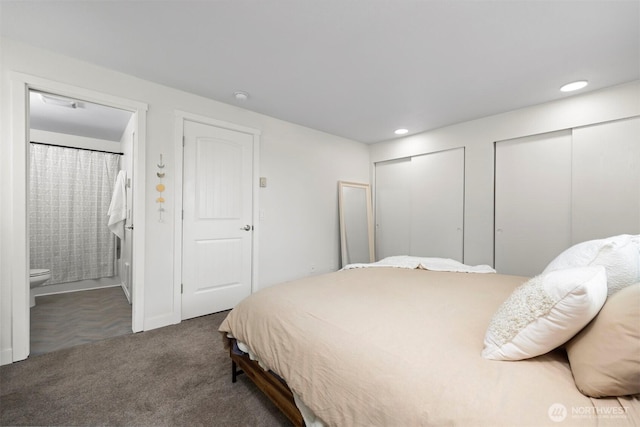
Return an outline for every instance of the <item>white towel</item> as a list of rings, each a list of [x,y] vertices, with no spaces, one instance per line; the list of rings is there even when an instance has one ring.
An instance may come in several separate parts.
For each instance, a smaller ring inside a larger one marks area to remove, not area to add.
[[[108,217],[108,229],[121,239],[124,239],[124,227],[126,220],[127,209],[126,194],[126,171],[120,170],[117,176],[111,202],[107,213]]]

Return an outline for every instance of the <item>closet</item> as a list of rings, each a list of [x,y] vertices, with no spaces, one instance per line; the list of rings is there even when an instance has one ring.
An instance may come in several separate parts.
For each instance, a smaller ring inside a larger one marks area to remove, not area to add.
[[[375,172],[376,259],[397,255],[408,255],[428,257],[442,257],[463,261],[464,175],[464,147],[394,160],[376,163]]]
[[[551,260],[563,250],[576,243],[618,234],[640,234],[640,116],[555,132],[496,142],[495,147],[495,268],[499,273],[532,276],[540,273]]]

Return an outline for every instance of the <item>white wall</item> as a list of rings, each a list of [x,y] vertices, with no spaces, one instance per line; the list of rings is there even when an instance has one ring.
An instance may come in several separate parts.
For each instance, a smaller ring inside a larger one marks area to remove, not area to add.
[[[465,210],[464,261],[468,264],[493,264],[494,178],[494,142],[504,140],[640,115],[640,81],[631,83],[514,111],[450,126],[407,137],[379,143],[371,146],[372,167],[377,162],[461,147],[465,147]]]
[[[11,321],[12,264],[19,255],[11,250],[12,241],[20,237],[12,233],[14,190],[21,188],[19,182],[13,182],[11,130],[8,125],[11,121],[11,72],[16,72],[148,104],[146,135],[146,175],[155,174],[155,166],[161,153],[166,165],[165,222],[157,222],[154,190],[145,187],[146,222],[135,227],[145,227],[145,294],[144,325],[161,326],[173,318],[173,278],[175,190],[174,137],[175,109],[261,130],[260,175],[268,178],[268,187],[260,190],[259,203],[265,217],[258,225],[260,248],[258,287],[265,287],[280,281],[337,269],[339,256],[337,180],[369,182],[369,147],[363,144],[310,129],[140,79],[6,39],[0,39],[1,63],[1,92],[0,197],[2,201],[1,217],[0,310],[0,354],[2,363],[11,362]],[[150,176],[149,183],[155,182]]]

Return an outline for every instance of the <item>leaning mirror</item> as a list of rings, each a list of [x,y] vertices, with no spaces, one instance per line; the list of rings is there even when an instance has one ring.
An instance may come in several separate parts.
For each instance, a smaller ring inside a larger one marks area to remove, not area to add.
[[[341,248],[341,264],[343,268],[346,264],[358,263],[367,263],[374,262],[373,221],[370,185],[339,181],[339,205]]]

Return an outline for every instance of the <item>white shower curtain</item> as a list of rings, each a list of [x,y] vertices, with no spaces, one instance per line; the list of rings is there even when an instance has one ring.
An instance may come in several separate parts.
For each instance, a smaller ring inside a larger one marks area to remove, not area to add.
[[[78,149],[36,144],[30,144],[30,203],[29,208],[30,262],[31,268],[49,268],[52,276],[48,284],[61,283],[114,276],[115,272],[114,262],[115,240],[107,225],[107,215],[119,162],[119,155]]]

